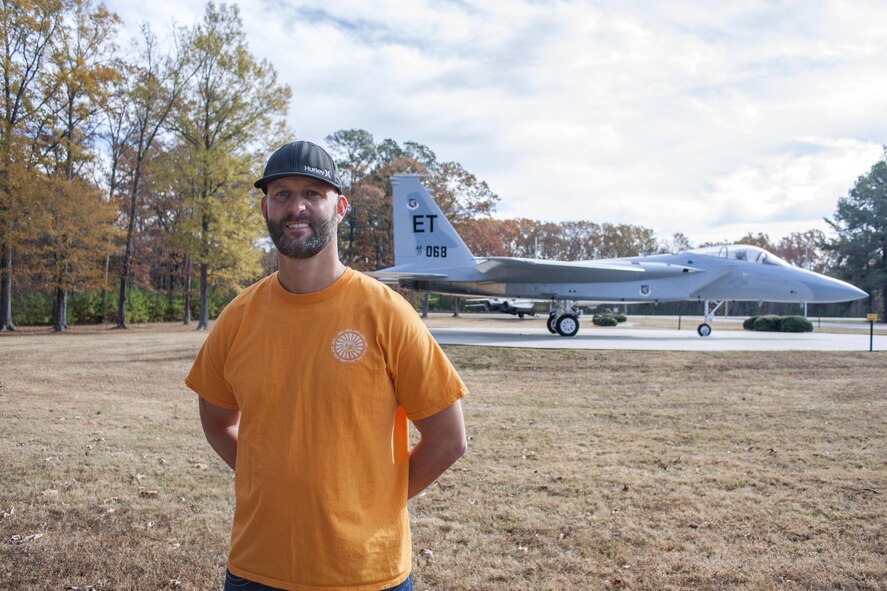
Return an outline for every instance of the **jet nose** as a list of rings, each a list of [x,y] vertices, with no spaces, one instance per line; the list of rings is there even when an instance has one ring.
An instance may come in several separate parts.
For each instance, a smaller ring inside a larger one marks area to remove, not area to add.
[[[846,282],[826,276],[820,275],[807,282],[812,291],[814,296],[810,303],[826,303],[851,301],[868,297],[868,293]]]

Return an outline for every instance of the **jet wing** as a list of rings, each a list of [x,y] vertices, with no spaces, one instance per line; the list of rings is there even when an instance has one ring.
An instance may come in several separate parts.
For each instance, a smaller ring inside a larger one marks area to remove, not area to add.
[[[488,257],[475,267],[490,279],[511,282],[529,281],[543,283],[554,283],[573,282],[580,283],[636,281],[674,276],[685,273],[700,272],[704,270],[698,268],[661,262],[617,261],[582,261],[572,262],[504,257]]]

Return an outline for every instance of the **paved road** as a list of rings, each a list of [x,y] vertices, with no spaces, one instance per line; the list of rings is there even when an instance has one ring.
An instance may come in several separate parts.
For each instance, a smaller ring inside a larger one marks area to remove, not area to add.
[[[432,333],[440,344],[450,344],[561,349],[609,349],[632,350],[699,351],[765,351],[788,350],[833,351],[854,351],[869,352],[869,338],[867,330],[852,334],[806,333],[769,333],[729,330],[715,331],[707,338],[699,337],[694,330],[671,330],[633,329],[618,327],[593,327],[583,326],[575,337],[567,338],[552,335],[543,328],[523,327],[519,328],[503,327],[490,328],[465,326],[465,328],[431,328]],[[887,351],[887,336],[875,335],[874,340],[874,351]]]

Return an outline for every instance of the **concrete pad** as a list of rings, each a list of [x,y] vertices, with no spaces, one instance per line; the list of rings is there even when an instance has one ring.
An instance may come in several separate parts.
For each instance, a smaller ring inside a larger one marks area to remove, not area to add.
[[[461,328],[430,328],[431,333],[440,344],[563,349],[653,350],[670,351],[772,351],[795,350],[826,351],[852,351],[869,352],[869,338],[868,331],[853,334],[811,333],[771,333],[715,329],[709,337],[699,337],[694,329],[686,330],[629,329],[618,327],[583,327],[575,337],[562,337],[551,334],[545,329],[527,327],[515,328],[498,327],[494,328],[471,327]],[[874,351],[887,351],[887,336],[874,335]]]

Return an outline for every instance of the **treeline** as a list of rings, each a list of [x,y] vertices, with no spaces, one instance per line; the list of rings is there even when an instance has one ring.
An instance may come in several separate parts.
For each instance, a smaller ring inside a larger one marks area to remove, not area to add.
[[[202,20],[190,27],[176,27],[162,40],[145,24],[135,45],[121,49],[116,42],[121,19],[93,0],[0,0],[0,25],[4,39],[2,117],[0,121],[0,330],[14,329],[16,323],[50,323],[60,331],[70,322],[112,322],[123,329],[129,322],[178,319],[188,324],[195,315],[201,329],[240,288],[273,271],[276,265],[252,185],[271,150],[297,136],[285,124],[292,91],[278,81],[274,66],[251,55],[237,6],[207,3]],[[488,185],[457,162],[440,160],[431,148],[418,142],[376,141],[368,130],[354,129],[333,132],[324,141],[341,167],[351,207],[338,234],[343,262],[362,271],[394,264],[390,175],[401,173],[423,173],[439,204],[475,254],[572,260],[675,252],[695,246],[681,233],[660,240],[644,226],[576,221],[557,223],[493,217],[499,198]],[[838,237],[828,241],[820,231],[799,232],[772,242],[766,235],[747,235],[738,241],[760,245],[801,267],[841,276],[883,298],[887,297],[887,239],[884,226],[887,215],[887,165],[882,159],[839,202],[832,224]]]
[[[3,90],[0,134],[0,329],[13,329],[13,300],[39,292],[52,298],[52,322],[57,331],[67,325],[69,292],[100,293],[98,319],[105,320],[110,311],[117,326],[126,327],[127,311],[140,316],[129,300],[131,285],[182,294],[182,314],[186,323],[195,308],[202,328],[210,317],[209,287],[233,290],[262,273],[260,249],[255,246],[263,234],[263,223],[250,187],[265,154],[286,136],[285,119],[292,91],[279,83],[273,66],[250,55],[237,7],[208,3],[201,21],[190,27],[177,27],[163,41],[145,24],[136,43],[123,51],[115,42],[121,19],[93,0],[2,0],[0,25],[5,42],[2,56]],[[199,301],[191,304],[192,282]]]

